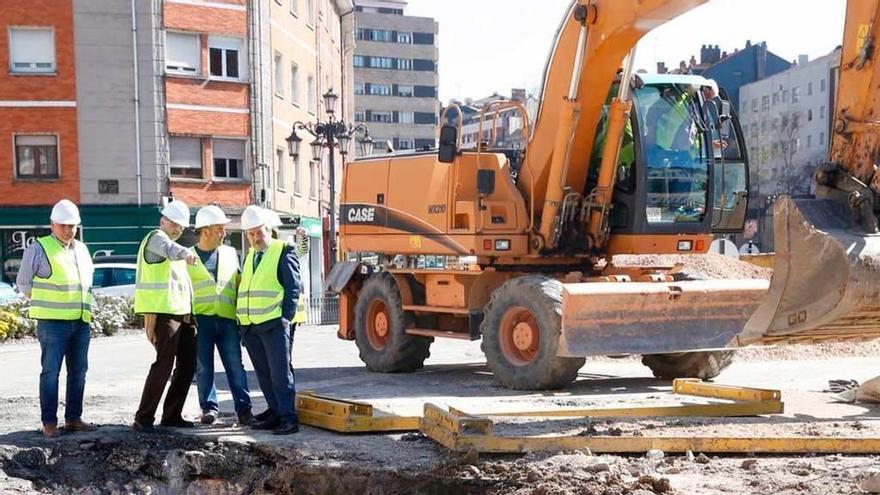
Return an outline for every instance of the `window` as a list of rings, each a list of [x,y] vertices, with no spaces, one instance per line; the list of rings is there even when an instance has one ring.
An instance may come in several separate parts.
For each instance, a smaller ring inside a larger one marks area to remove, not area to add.
[[[390,96],[391,94],[391,85],[387,84],[371,84],[369,87],[369,95]]]
[[[774,92],[772,98],[772,102],[773,106],[775,106],[779,104],[779,94],[778,92]]]
[[[412,42],[412,33],[397,32],[397,43],[407,44],[411,44]]]
[[[315,25],[314,17],[315,15],[314,0],[306,0],[306,8],[307,24],[311,26]]]
[[[275,95],[284,98],[284,93],[283,89],[284,85],[283,74],[283,57],[281,53],[275,51],[274,58],[274,89]]]
[[[242,44],[241,38],[233,38],[213,37],[209,37],[209,50],[210,70],[211,76],[238,80],[242,71],[242,61],[240,56]]]
[[[819,136],[819,146],[823,147],[827,145],[827,144],[825,141],[825,136],[824,132],[821,132]]]
[[[374,68],[391,69],[393,66],[393,59],[389,57],[370,57],[370,62],[369,67]]]
[[[200,70],[200,44],[198,35],[169,32],[166,35],[166,71],[170,73],[187,74],[199,74]]]
[[[295,16],[299,16],[299,0],[290,0],[290,6],[289,4],[290,13]]]
[[[751,106],[753,114],[758,112],[758,101],[756,98],[751,100]]]
[[[826,90],[826,80],[824,79],[823,78],[820,82],[820,91],[823,92]]]
[[[437,96],[436,87],[432,86],[414,86],[414,97],[425,97],[436,98]]]
[[[314,161],[310,161],[309,165],[310,179],[309,196],[314,199],[317,198],[317,193],[319,186],[319,166],[320,162]]]
[[[285,175],[285,167],[284,160],[285,152],[283,148],[276,148],[276,188],[281,191],[285,191],[287,181]]]
[[[301,162],[298,156],[294,163],[294,190],[296,194],[301,195],[302,193],[302,179]]]
[[[399,85],[397,88],[397,96],[404,97],[413,97],[413,90],[414,89],[412,85]]]
[[[357,95],[364,95],[365,93],[365,85],[364,83],[356,82],[354,85],[354,94]]]
[[[366,121],[365,112],[363,111],[355,111],[355,113],[354,118],[356,122],[362,122]]]
[[[353,63],[354,67],[365,67],[366,65],[366,61],[364,56],[360,55],[355,55],[353,59]]]
[[[806,147],[809,148],[812,146],[812,135],[808,135],[807,138],[807,142]]]
[[[9,32],[10,50],[10,71],[25,73],[54,73],[56,69],[54,34],[52,28],[11,28]]]
[[[820,119],[824,119],[825,117],[825,106],[821,106],[820,109]]]
[[[792,99],[792,103],[796,103],[799,102],[800,98],[800,94],[799,87],[793,87],[791,91]]]
[[[412,43],[422,45],[435,45],[434,33],[424,33],[414,32],[412,38]]]
[[[245,140],[219,139],[214,139],[212,148],[213,152],[214,178],[231,179],[240,179],[244,177],[245,147]]]
[[[414,112],[414,124],[431,124],[436,125],[438,119],[437,115],[431,112]]]
[[[813,93],[813,87],[812,82],[808,82],[808,89],[807,93],[808,95],[812,95]]]
[[[412,70],[412,60],[410,59],[396,59],[396,68],[399,70]]]
[[[389,30],[384,30],[374,29],[371,33],[371,38],[373,41],[390,42],[392,39],[392,32]]]
[[[403,111],[398,113],[398,122],[404,124],[412,124],[414,121],[414,116],[413,112],[407,112]]]
[[[171,177],[189,178],[202,178],[202,144],[200,138],[178,137],[170,137],[170,173]]]
[[[762,97],[762,110],[767,111],[770,109],[770,96],[768,95]]]
[[[788,95],[789,91],[787,90],[783,90],[782,93],[782,101],[783,103],[787,103],[788,101]]]
[[[307,84],[308,111],[314,113],[316,104],[316,93],[315,80],[314,76],[310,74],[308,77]]]
[[[24,179],[52,179],[59,178],[57,137],[47,135],[35,136],[15,136],[16,177]]]
[[[807,112],[807,117],[808,121],[812,121],[813,117],[813,114],[812,109],[808,109]]]
[[[370,122],[393,123],[393,116],[392,112],[388,111],[373,111],[370,115]]]
[[[410,150],[415,148],[415,140],[412,138],[399,138],[398,141],[397,149],[404,150]]]
[[[298,69],[298,65],[295,63],[291,63],[291,99],[292,103],[299,104],[301,99],[299,79]]]

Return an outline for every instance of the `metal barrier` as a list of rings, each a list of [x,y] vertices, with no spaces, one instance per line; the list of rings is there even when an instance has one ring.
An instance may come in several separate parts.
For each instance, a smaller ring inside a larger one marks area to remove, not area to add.
[[[325,325],[338,324],[339,320],[339,300],[338,295],[313,295],[306,298],[307,313],[306,322],[307,325]]]

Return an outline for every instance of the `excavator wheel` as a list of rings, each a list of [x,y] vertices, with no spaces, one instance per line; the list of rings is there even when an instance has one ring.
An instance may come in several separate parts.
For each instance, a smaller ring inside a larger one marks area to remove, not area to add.
[[[672,380],[676,378],[697,378],[705,380],[715,378],[732,363],[735,351],[707,351],[703,352],[691,352],[667,354],[642,355],[642,363],[651,369],[655,377],[666,380]]]
[[[409,335],[405,334],[405,329],[412,324],[412,317],[403,311],[400,294],[394,279],[389,273],[378,273],[367,279],[359,293],[355,309],[355,340],[360,352],[360,357],[370,370],[384,373],[409,372],[422,368],[425,360],[430,356],[429,348],[434,338]]]
[[[578,371],[585,363],[585,358],[557,357],[557,350],[560,333],[562,304],[561,300],[562,284],[557,280],[541,276],[524,276],[509,280],[495,290],[484,310],[484,317],[481,325],[482,339],[481,347],[497,381],[504,387],[522,390],[558,389],[564,387],[576,379]]]

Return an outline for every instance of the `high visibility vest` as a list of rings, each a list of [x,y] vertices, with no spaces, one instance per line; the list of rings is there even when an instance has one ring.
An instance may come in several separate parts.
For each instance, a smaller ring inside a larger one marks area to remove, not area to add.
[[[300,292],[300,295],[297,304],[296,312],[293,318],[292,323],[305,323],[307,318],[306,305],[306,300],[304,294]]]
[[[689,99],[686,93],[680,96],[670,107],[667,111],[662,114],[656,123],[656,144],[663,149],[673,151],[687,151],[698,156],[700,149],[699,138],[693,133],[698,132],[689,110]],[[686,138],[687,144],[681,141]]]
[[[281,303],[283,299],[284,289],[277,276],[278,268],[285,243],[272,239],[262,257],[260,264],[255,271],[253,266],[256,250],[251,247],[245,259],[238,294],[236,311],[239,323],[243,325],[249,325],[258,324],[282,317]]]
[[[138,253],[135,293],[135,313],[141,314],[145,313],[158,314],[186,315],[191,313],[192,291],[185,260],[173,260],[166,259],[157,263],[148,263],[145,258],[146,246],[153,235],[168,236],[160,230],[154,230],[148,234],[141,243]]]
[[[193,289],[193,315],[218,316],[232,320],[236,320],[236,307],[237,289],[239,277],[237,253],[233,247],[220,245],[217,249],[217,280],[198,258],[196,265],[187,266]],[[195,247],[191,250],[197,255]]]
[[[91,322],[91,312],[92,296],[91,292],[93,269],[87,251],[74,244],[75,260],[69,255],[59,241],[50,235],[37,239],[44,251],[51,267],[51,275],[47,278],[35,276],[32,284],[30,317],[35,319],[50,320],[64,320],[68,321],[81,320],[85,322]]]

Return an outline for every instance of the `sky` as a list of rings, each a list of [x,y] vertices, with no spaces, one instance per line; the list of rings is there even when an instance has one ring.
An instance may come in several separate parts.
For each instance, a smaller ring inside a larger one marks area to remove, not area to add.
[[[571,0],[409,0],[406,10],[407,15],[432,17],[439,22],[439,49],[440,99],[445,105],[450,99],[481,98],[496,92],[508,95],[513,86],[537,91],[554,34]],[[826,54],[841,44],[845,14],[845,0],[710,0],[708,3],[650,32],[637,46],[636,68],[654,72],[659,61],[673,68],[693,54],[699,60],[700,47],[704,44],[719,45],[722,51],[732,52],[736,48],[744,48],[747,39],[754,43],[766,41],[768,50],[790,61],[805,53],[812,59]]]

